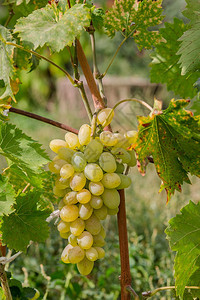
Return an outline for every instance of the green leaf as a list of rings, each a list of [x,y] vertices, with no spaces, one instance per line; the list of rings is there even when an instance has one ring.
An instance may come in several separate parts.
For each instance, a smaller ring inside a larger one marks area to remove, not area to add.
[[[0,288],[0,299],[2,300],[6,300],[6,297],[1,287]]]
[[[31,240],[35,242],[43,242],[47,239],[49,231],[48,226],[46,219],[49,215],[49,211],[44,210],[42,211],[38,210],[37,206],[40,200],[41,195],[37,192],[29,192],[25,195],[21,195],[16,198],[16,203],[14,206],[15,211],[11,215],[2,217],[2,224],[1,228],[2,232],[2,239],[3,243],[7,245],[10,249],[14,249],[17,251],[22,251],[26,252],[26,248]]]
[[[32,0],[6,0],[4,3],[4,5],[8,5],[11,7],[12,7],[14,14],[20,16],[26,16],[33,12],[35,10],[43,7],[46,6],[48,1],[46,0],[36,0],[38,1]]]
[[[193,98],[197,94],[197,90],[194,86],[194,84],[200,75],[200,72],[195,72],[197,73],[190,72],[186,75],[181,75],[181,68],[179,63],[180,55],[177,55],[181,42],[177,40],[180,38],[187,28],[187,25],[184,24],[182,20],[174,19],[174,23],[165,23],[165,28],[160,29],[160,33],[161,33],[164,40],[157,45],[155,50],[151,56],[153,60],[151,64],[150,63],[151,69],[151,82],[162,83],[167,85],[167,89],[173,91],[177,95],[184,98],[188,97]]]
[[[34,49],[46,45],[50,47],[52,51],[60,52],[66,45],[71,46],[75,38],[83,31],[85,26],[89,26],[91,18],[90,11],[85,5],[78,4],[67,10],[63,13],[56,7],[52,8],[52,6],[48,5],[45,8],[36,10],[26,18],[20,18],[17,22],[15,29],[15,33],[19,33],[20,38],[24,41],[32,44]]]
[[[181,41],[180,49],[178,50],[177,54],[181,55],[179,61],[181,65],[182,71],[183,76],[189,72],[191,72],[200,71],[200,2],[198,1],[190,0],[186,0],[187,4],[188,4],[184,13],[183,14],[192,21],[189,24],[189,29],[183,34],[179,40],[180,41]]]
[[[25,178],[34,185],[34,182],[41,183],[42,181],[39,175],[42,172],[41,167],[46,164],[49,160],[48,156],[45,153],[43,149],[41,149],[41,145],[36,142],[29,137],[20,130],[13,125],[12,124],[4,123],[0,121],[0,154],[5,156],[11,161],[10,166],[13,164],[12,168],[13,168],[17,175],[23,178]]]
[[[1,25],[0,26],[0,80],[3,81],[3,88],[0,89],[0,104],[2,103],[1,99],[12,97],[10,98],[15,99],[11,83],[11,79],[15,79],[15,70],[13,64],[12,56],[13,50],[13,46],[9,45],[6,44],[7,41],[12,42],[13,40],[10,31]]]
[[[13,205],[15,201],[15,192],[11,185],[8,181],[8,178],[4,177],[5,176],[0,175],[0,216],[6,215],[12,212],[13,210]]]
[[[103,27],[105,14],[102,8],[94,8],[94,10],[92,12],[92,17],[91,15],[92,21],[93,26],[97,29],[101,29]]]
[[[174,268],[176,281],[177,295],[182,297],[186,285],[195,285],[200,286],[200,235],[200,201],[197,205],[190,200],[190,203],[181,209],[181,215],[177,215],[169,221],[169,225],[165,232],[169,240],[170,246],[173,251],[177,251]],[[192,292],[195,293],[195,291]]]
[[[140,2],[133,0],[128,1],[124,0],[121,1],[115,0],[114,4],[110,10],[107,13],[105,17],[105,26],[107,33],[110,37],[114,36],[116,31],[122,32],[122,35],[128,37],[129,35],[134,38],[139,50],[142,50],[142,48],[150,49],[154,45],[160,40],[160,35],[158,31],[149,30],[149,28],[161,23],[163,16],[161,16],[162,10],[161,3],[162,5],[162,0],[155,1],[151,0],[145,0]]]
[[[152,155],[157,172],[162,181],[161,190],[166,189],[168,201],[175,190],[181,191],[181,186],[185,180],[185,182],[190,183],[188,176],[189,171],[192,175],[200,176],[200,127],[199,116],[194,118],[190,111],[187,111],[183,108],[188,105],[189,101],[187,100],[178,100],[176,101],[172,100],[168,108],[163,111],[155,111],[152,116],[144,117],[138,117],[139,123],[137,141],[132,146],[137,153],[141,173],[144,174],[145,170],[146,158]]]

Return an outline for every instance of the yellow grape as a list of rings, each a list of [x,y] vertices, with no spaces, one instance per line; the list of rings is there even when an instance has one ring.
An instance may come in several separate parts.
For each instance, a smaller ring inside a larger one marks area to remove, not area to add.
[[[62,148],[58,150],[58,156],[59,158],[64,160],[68,162],[69,163],[71,163],[72,156],[76,153],[74,150],[67,148]]]
[[[62,233],[65,233],[70,231],[70,223],[65,222],[61,220],[60,220],[57,226],[57,230]]]
[[[86,183],[86,178],[84,174],[82,173],[76,173],[71,177],[70,184],[70,188],[74,191],[78,191],[82,190]]]
[[[138,134],[138,132],[133,130],[131,131],[127,131],[124,135],[125,137],[128,141],[130,145],[136,142]]]
[[[78,263],[84,259],[85,255],[85,253],[83,249],[78,246],[74,246],[73,248],[69,250],[68,259],[70,263],[74,264]]]
[[[90,202],[91,207],[95,209],[100,209],[102,207],[103,203],[103,201],[101,197],[96,196],[92,196]]]
[[[66,164],[66,161],[65,161],[61,159],[57,159],[55,160],[50,162],[48,165],[49,170],[53,173],[58,174],[60,173],[60,168],[61,170],[62,166]]]
[[[60,170],[60,176],[65,179],[67,179],[71,177],[74,173],[74,169],[72,165],[70,164],[65,164],[65,166],[64,164]]]
[[[61,256],[61,260],[65,263],[70,263],[68,259],[68,255],[70,250],[74,247],[73,246],[72,247],[69,243],[64,249],[62,252]]]
[[[98,234],[96,235],[94,235],[93,238],[93,246],[96,247],[103,247],[105,245],[105,241],[103,237],[101,236],[103,235]]]
[[[122,174],[118,174],[121,180],[121,182],[119,186],[118,185],[117,190],[128,188],[131,184],[131,178],[129,176]]]
[[[101,229],[99,233],[105,240],[106,234],[106,233],[104,228],[101,224]]]
[[[104,191],[104,187],[102,183],[100,182],[92,182],[92,180],[89,184],[89,189],[92,194],[96,196],[97,196],[101,195]]]
[[[69,179],[64,179],[60,177],[56,179],[55,183],[55,187],[59,189],[65,189],[69,187]]]
[[[70,234],[68,238],[68,241],[73,247],[77,246],[77,238],[74,234]]]
[[[94,262],[92,261],[90,261],[85,257],[82,261],[77,264],[78,271],[83,275],[86,276],[90,274],[93,268],[94,264]]]
[[[67,193],[68,189],[60,189],[55,186],[54,185],[53,190],[54,195],[59,196],[57,197],[62,197]]]
[[[99,219],[96,215],[92,214],[90,218],[88,218],[85,222],[85,229],[93,235],[94,235],[98,234],[101,230],[101,224]]]
[[[63,200],[63,198],[58,204],[58,209],[60,210],[66,205]]]
[[[60,232],[60,234],[61,238],[66,239],[68,239],[69,235],[70,237],[70,232],[66,232],[64,233]]]
[[[93,247],[89,248],[91,249],[86,250],[85,254],[88,260],[92,261],[96,261],[98,258],[98,251]]]
[[[91,204],[88,203],[84,204],[80,204],[79,207],[79,215],[81,219],[86,220],[92,215],[93,209],[90,205]]]
[[[69,148],[74,149],[77,147],[81,146],[80,145],[78,138],[79,137],[75,134],[71,132],[67,132],[65,135],[65,139],[67,143],[69,146]]]
[[[79,142],[83,147],[83,145],[87,145],[90,141],[91,137],[91,128],[88,124],[84,124],[80,127],[78,135]]]
[[[105,188],[109,189],[113,189],[120,185],[121,181],[121,180],[118,174],[114,173],[107,173],[103,175],[103,177],[101,181]]]
[[[60,212],[60,218],[65,222],[71,222],[77,219],[79,214],[79,210],[77,206],[75,205],[67,205],[63,207]]]
[[[104,258],[105,254],[105,252],[103,248],[99,247],[94,247],[98,253],[98,259]]]
[[[76,197],[77,193],[76,191],[71,191],[69,192],[64,196],[63,201],[65,204],[65,205],[69,205],[76,204],[78,202]]]
[[[83,232],[85,228],[85,224],[84,220],[83,220],[80,218],[79,218],[74,221],[70,223],[70,230],[73,235],[78,236]]]
[[[78,192],[76,197],[79,203],[84,204],[89,202],[91,198],[91,194],[89,190],[85,189],[83,189]]]
[[[97,209],[94,209],[94,214],[101,220],[107,219],[106,218],[108,214],[107,207],[104,205],[102,205],[101,208]]]
[[[84,173],[87,179],[94,182],[100,182],[103,177],[103,172],[101,168],[96,164],[95,163],[92,163],[88,164],[85,168]]]
[[[105,108],[101,110],[97,115],[97,124],[101,124],[103,128],[110,124],[114,116],[114,112],[113,109],[109,108]]]
[[[83,231],[77,238],[77,241],[79,246],[84,249],[88,249],[91,248],[91,247],[93,243],[93,238],[92,234],[87,231]]]
[[[99,158],[101,154],[103,151],[103,147],[102,143],[98,140],[96,139],[92,139],[94,140],[91,140],[85,148],[84,153],[85,158],[89,163],[92,162],[96,162]]]
[[[114,136],[116,136],[114,137],[118,139],[118,141],[115,145],[116,148],[122,148],[127,149],[130,145],[128,141],[124,136],[123,134],[119,133],[113,133]]]
[[[101,132],[99,137],[101,142],[106,146],[109,147],[116,145],[118,141],[118,139],[115,135],[114,136],[112,132],[108,131],[104,131],[102,132]]]
[[[111,153],[107,152],[104,152],[100,155],[99,160],[99,164],[102,169],[106,172],[112,173],[115,172],[115,171],[117,167],[116,162],[114,157]]]
[[[102,198],[104,203],[107,207],[111,209],[115,209],[119,206],[120,202],[120,197],[118,191],[115,189],[105,189],[103,195],[102,193]]]
[[[78,172],[82,172],[84,169],[87,163],[85,158],[82,152],[77,152],[72,156],[71,160],[71,164],[73,165],[75,171]]]
[[[118,207],[114,209],[112,209],[108,208],[108,215],[116,215],[118,213],[119,209]]]
[[[58,153],[58,150],[61,148],[66,148],[68,147],[68,143],[67,145],[66,141],[59,139],[55,139],[51,141],[49,145],[50,148],[53,152]]]

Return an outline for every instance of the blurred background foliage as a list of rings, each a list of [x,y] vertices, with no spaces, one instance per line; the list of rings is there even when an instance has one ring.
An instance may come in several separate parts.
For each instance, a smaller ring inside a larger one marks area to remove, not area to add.
[[[135,168],[131,171],[132,185],[128,190],[126,195],[127,203],[127,217],[129,237],[131,271],[133,279],[133,286],[138,293],[156,288],[161,286],[174,285],[173,274],[173,264],[174,254],[170,252],[164,233],[168,220],[176,214],[189,200],[198,201],[198,182],[192,178],[193,186],[184,184],[182,193],[176,193],[168,205],[166,205],[166,196],[164,192],[158,194],[160,182],[152,165],[149,165],[146,176],[142,177]],[[24,286],[36,287],[41,293],[40,299],[79,300],[83,299],[92,300],[114,300],[120,298],[120,286],[119,282],[120,268],[120,263],[117,228],[116,217],[110,217],[104,223],[107,234],[106,255],[105,259],[97,263],[95,268],[91,275],[86,278],[78,274],[75,266],[65,265],[60,260],[60,255],[67,242],[59,237],[53,221],[50,225],[52,234],[45,244],[34,244],[28,250],[27,254],[22,255],[7,267],[14,277],[22,282]],[[39,67],[32,72],[22,71],[20,90],[16,97],[18,102],[17,107],[63,122],[76,128],[80,127],[83,122],[87,124],[88,120],[82,105],[70,101],[70,92],[65,100],[71,104],[61,114],[58,82],[62,80],[63,74],[45,61],[40,61]],[[136,78],[139,83],[149,78],[150,51],[139,52],[133,41],[129,40],[121,49],[114,63],[110,69],[108,76],[117,76],[129,78]],[[51,156],[48,146],[49,141],[54,138],[63,138],[64,131],[36,121],[18,115],[10,114],[10,122],[15,124],[27,134],[39,141]],[[136,115],[147,113],[144,109],[132,103],[129,107],[125,105],[118,110],[113,125],[113,129],[122,131],[136,129],[137,125]],[[117,35],[111,40],[99,32],[96,36],[97,57],[100,71],[104,71],[114,52],[122,40],[121,36]],[[185,4],[184,0],[163,0],[165,21],[170,21],[175,17],[181,17],[181,12],[184,8]],[[51,59],[72,73],[69,54],[66,49],[58,54],[51,55]],[[153,86],[151,93],[147,93],[145,85],[140,90],[134,89],[131,96],[138,96],[151,104],[159,86]],[[85,34],[81,41],[91,65],[92,63],[92,55],[89,37]],[[8,8],[4,6],[0,0],[0,23],[4,24],[8,16]],[[160,99],[164,100],[164,105],[168,105],[172,95],[161,86]],[[152,298],[164,300],[175,299],[171,292],[164,292]],[[96,6],[103,5],[105,9],[112,4],[112,1],[95,1]],[[108,85],[108,105],[114,101],[110,95]],[[8,26],[12,28],[17,17],[16,15]],[[49,55],[48,50],[42,50],[43,55]],[[0,163],[2,169],[4,165],[3,159]]]

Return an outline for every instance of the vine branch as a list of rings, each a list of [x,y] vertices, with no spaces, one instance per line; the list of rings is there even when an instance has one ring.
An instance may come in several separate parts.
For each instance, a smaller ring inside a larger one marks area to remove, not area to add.
[[[164,290],[176,289],[176,287],[174,286],[167,286],[165,287],[161,287],[156,289],[152,291],[144,292],[142,294],[143,297],[148,298],[153,296],[157,293]],[[185,286],[185,289],[195,289],[200,290],[200,287],[196,286]]]
[[[11,293],[8,282],[7,276],[4,268],[5,268],[0,262],[0,278],[1,284],[3,291],[4,294],[6,298],[6,300],[11,300],[13,299]]]
[[[40,121],[51,125],[62,129],[65,130],[72,132],[76,134],[78,134],[78,130],[71,127],[62,123],[46,118],[36,114],[32,113],[19,109],[12,107],[8,110],[11,112],[18,114],[23,115],[27,117],[35,119]]]

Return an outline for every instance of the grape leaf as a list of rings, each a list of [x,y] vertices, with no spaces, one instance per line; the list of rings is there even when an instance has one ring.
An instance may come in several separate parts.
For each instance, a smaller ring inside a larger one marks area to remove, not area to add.
[[[1,287],[0,288],[0,299],[2,300],[6,300],[6,297]]]
[[[56,7],[54,10],[51,5],[47,5],[45,8],[36,10],[25,18],[20,18],[17,22],[15,29],[15,33],[19,33],[19,37],[24,41],[32,44],[34,49],[39,47],[43,47],[45,44],[50,47],[52,51],[60,52],[66,45],[71,46],[75,38],[83,31],[85,26],[89,26],[91,18],[89,8],[85,5],[78,4],[67,10],[62,14],[61,11]]]
[[[139,50],[142,50],[142,48],[150,49],[154,45],[160,40],[160,35],[158,31],[147,30],[151,27],[160,24],[164,16],[161,16],[162,10],[161,3],[162,5],[162,0],[155,1],[151,0],[145,0],[140,2],[133,0],[128,1],[124,0],[121,1],[115,0],[114,4],[110,10],[106,13],[105,18],[105,24],[106,32],[110,37],[114,36],[116,31],[121,32],[124,36],[128,37],[129,35],[134,38]]]
[[[4,177],[5,176],[0,175],[0,216],[4,215],[2,214],[6,214],[6,215],[12,212],[13,210],[12,204],[13,205],[15,201],[15,193],[14,189],[13,189],[11,184],[8,182],[8,178]]]
[[[178,296],[183,296],[184,290],[186,285],[195,285],[200,286],[200,279],[199,275],[200,269],[200,212],[200,201],[197,205],[190,200],[190,203],[181,209],[181,215],[177,215],[169,221],[169,225],[165,232],[169,240],[170,246],[173,251],[177,251],[174,267],[175,271],[176,285],[177,290],[176,291]]]
[[[145,117],[138,117],[139,123],[137,141],[132,146],[137,153],[140,166],[140,170],[143,175],[145,172],[145,162],[146,158],[152,155],[157,172],[159,176],[162,180],[161,189],[166,189],[168,202],[175,190],[181,191],[181,186],[185,180],[185,182],[190,183],[189,179],[187,175],[189,172],[194,175],[200,176],[200,127],[199,116],[194,118],[190,111],[187,111],[183,108],[188,105],[189,100],[179,100],[175,101],[172,99],[168,108],[163,111],[155,111],[151,116]]]
[[[35,242],[44,242],[48,236],[49,231],[48,226],[46,219],[49,215],[49,211],[45,210],[42,211],[38,210],[37,206],[40,200],[41,195],[37,192],[29,192],[24,195],[19,195],[16,199],[16,204],[14,204],[14,212],[8,216],[3,216],[1,228],[2,232],[2,239],[3,243],[7,245],[10,249],[14,249],[17,251],[22,251],[26,252],[26,248],[31,240]]]
[[[191,19],[191,21],[189,24],[189,29],[183,34],[179,40],[180,41],[181,41],[180,49],[178,50],[177,54],[181,55],[179,61],[181,65],[182,70],[182,74],[184,75],[191,71],[191,72],[200,71],[200,2],[198,1],[197,0],[195,4],[193,0],[187,0],[188,5],[186,10],[183,14],[187,17]]]
[[[49,159],[47,155],[41,147],[41,145],[36,142],[29,137],[20,130],[13,125],[12,124],[4,123],[0,121],[0,154],[8,158],[11,162],[10,167],[13,163],[13,168],[17,175],[24,177],[30,182],[34,185],[35,180],[38,184],[42,182],[42,179],[37,175],[41,173],[41,167],[49,161]]]
[[[13,46],[9,45],[6,44],[7,41],[12,42],[13,40],[10,31],[1,25],[0,26],[0,79],[1,83],[0,94],[0,105],[1,103],[1,99],[10,97],[15,100],[15,99],[11,82],[11,79],[15,79],[15,70],[13,66],[12,54],[13,50]]]
[[[177,55],[181,42],[177,40],[180,38],[187,28],[187,25],[184,24],[183,21],[175,18],[173,24],[165,23],[165,28],[159,29],[164,41],[158,43],[155,50],[151,55],[152,59],[153,59],[150,65],[151,67],[151,72],[150,74],[151,78],[151,82],[162,83],[166,83],[168,90],[172,90],[175,94],[185,98],[189,97],[192,98],[197,94],[197,90],[194,86],[194,84],[200,75],[200,72],[190,72],[185,75],[181,74],[181,68],[179,63],[180,55]]]
[[[36,0],[38,1],[32,0],[6,0],[4,3],[4,5],[9,5],[12,9],[15,14],[19,16],[27,16],[35,10],[43,7],[47,5],[48,1],[49,0]]]

